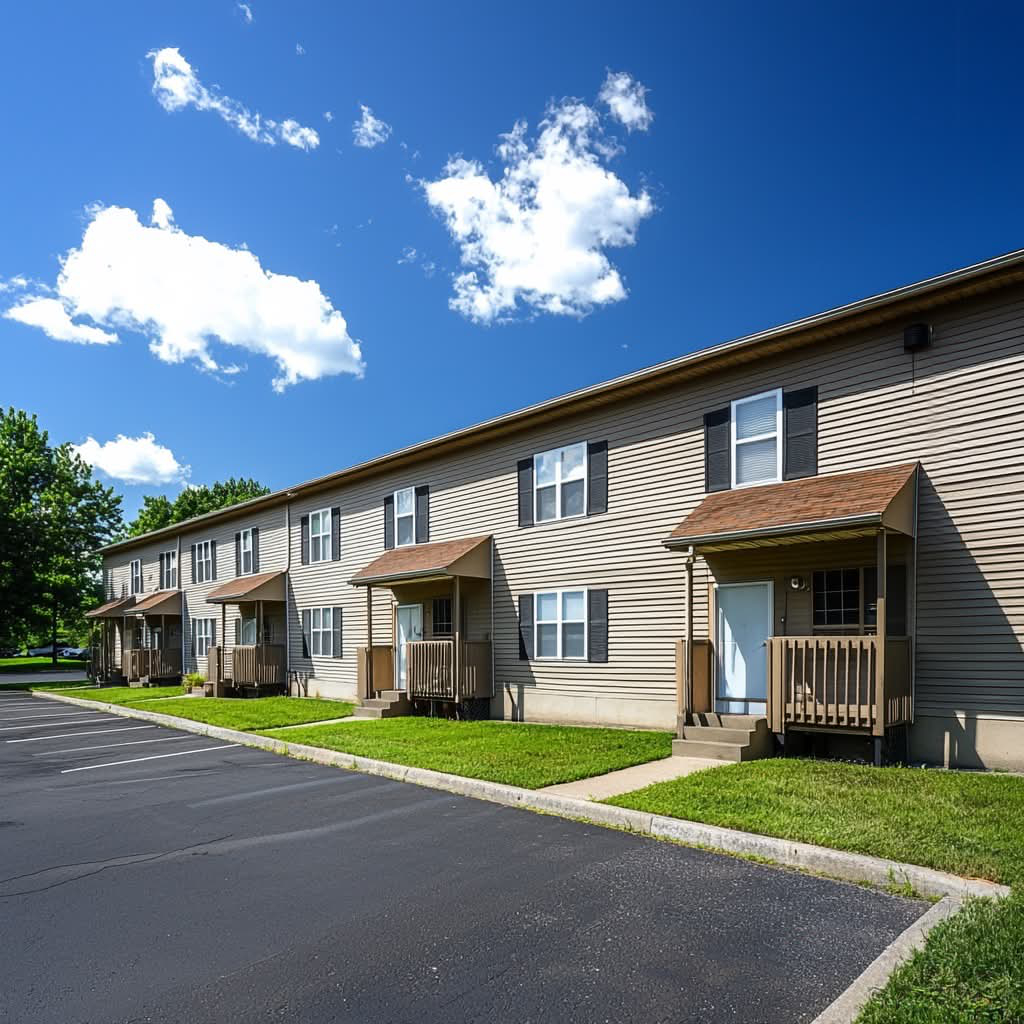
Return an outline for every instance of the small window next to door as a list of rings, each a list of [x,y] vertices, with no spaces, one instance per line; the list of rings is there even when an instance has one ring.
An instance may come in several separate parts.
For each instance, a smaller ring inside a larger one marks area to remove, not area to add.
[[[813,578],[813,589],[814,601],[813,624],[817,627],[838,627],[847,626],[858,627],[860,623],[860,573],[858,569],[837,569],[838,570],[815,571]]]
[[[432,607],[432,635],[438,637],[451,636],[453,632],[452,613],[452,599],[447,597],[433,598]]]

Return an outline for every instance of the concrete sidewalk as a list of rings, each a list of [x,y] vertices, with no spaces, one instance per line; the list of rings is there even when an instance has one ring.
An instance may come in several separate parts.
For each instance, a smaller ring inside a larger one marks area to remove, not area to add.
[[[730,763],[714,759],[679,756],[671,756],[661,760],[650,762],[587,779],[542,788],[538,792],[590,800],[602,800],[649,786],[655,783],[669,781],[689,775],[696,772]]]

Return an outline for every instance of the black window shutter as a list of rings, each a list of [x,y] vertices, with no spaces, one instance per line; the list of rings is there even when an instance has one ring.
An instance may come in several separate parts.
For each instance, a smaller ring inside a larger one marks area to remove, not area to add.
[[[337,659],[342,657],[342,607],[333,607],[332,612],[332,656]]]
[[[301,564],[305,565],[309,564],[310,550],[310,515],[302,515],[300,524],[301,540]]]
[[[395,545],[394,500],[394,496],[393,494],[386,497],[384,501],[384,547],[388,550],[393,549]]]
[[[210,645],[215,647],[217,644],[217,638],[216,619],[210,619],[210,638],[211,636]]]
[[[519,596],[518,602],[519,606],[519,660],[532,660],[534,655],[534,594],[524,594]]]
[[[533,526],[534,522],[534,462],[533,457],[519,460],[517,464],[519,527]]]
[[[341,559],[341,524],[340,507],[332,507],[331,512],[332,559],[336,561]]]
[[[241,618],[236,617],[234,621],[234,645],[241,645],[242,622]]]
[[[190,646],[190,656],[194,658],[195,654],[196,628],[196,619],[191,619]]]
[[[164,589],[166,581],[165,578],[165,554],[161,553],[159,556],[159,576],[158,589]]]
[[[236,531],[235,538],[235,566],[236,576],[240,576],[242,573],[241,546],[241,533]]]
[[[192,543],[191,548],[191,580],[192,584],[196,584],[197,580],[197,572],[196,561],[197,545]]]
[[[590,442],[587,449],[588,469],[588,486],[587,515],[603,514],[607,511],[608,491],[608,445],[607,441]]]
[[[704,415],[705,449],[705,492],[720,491],[730,489],[731,485],[730,424],[730,406]]]
[[[608,659],[608,591],[604,589],[588,590],[588,658],[590,662],[606,663]]]
[[[253,527],[251,531],[252,549],[252,569],[253,573],[259,573],[259,531],[258,527]]]
[[[302,645],[303,657],[310,658],[311,640],[311,611],[307,609],[302,611]]]
[[[212,580],[217,580],[217,545],[216,541],[211,541],[210,544],[211,552]]]
[[[423,485],[415,487],[416,532],[415,539],[416,543],[429,543],[429,486]]]
[[[783,476],[787,480],[817,475],[817,387],[783,392],[784,439]]]

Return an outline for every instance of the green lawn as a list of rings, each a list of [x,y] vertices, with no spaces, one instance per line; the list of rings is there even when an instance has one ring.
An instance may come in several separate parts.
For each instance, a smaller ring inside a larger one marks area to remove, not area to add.
[[[1024,890],[1017,888],[1011,897],[999,902],[970,901],[962,911],[933,930],[924,949],[893,975],[886,987],[873,998],[858,1017],[858,1024],[1009,1024],[1024,1021]]]
[[[134,688],[126,686],[97,687],[93,686],[75,688],[57,684],[31,686],[32,691],[57,692],[78,698],[122,705],[134,704],[142,700],[164,697],[180,697],[182,693],[181,685]]]
[[[834,762],[796,759],[770,759],[720,767],[609,799],[608,803],[676,817],[888,858],[1009,884],[1024,879],[1024,779],[1015,776],[897,767],[875,767]]]
[[[49,656],[43,657],[24,657],[0,658],[0,674],[11,674],[72,669],[80,670],[84,673],[87,667],[87,662],[79,659],[69,659],[59,658],[56,667]]]
[[[392,762],[533,789],[588,777],[668,756],[671,750],[672,733],[503,723],[492,721],[459,722],[450,720],[409,717],[289,730],[276,738]]]
[[[342,701],[308,698],[282,697],[265,697],[253,699],[227,698],[183,698],[144,704],[133,702],[134,707],[233,729],[252,731],[346,717],[352,714],[353,705]]]

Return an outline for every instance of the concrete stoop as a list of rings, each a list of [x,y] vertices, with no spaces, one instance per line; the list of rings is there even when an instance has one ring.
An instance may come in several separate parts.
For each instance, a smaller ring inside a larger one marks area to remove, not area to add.
[[[748,761],[773,756],[775,745],[765,717],[728,714],[701,714],[696,716],[696,724],[686,725],[680,720],[678,727],[679,739],[673,740],[672,751],[674,756],[706,758],[734,762]]]
[[[379,719],[403,716],[411,713],[412,706],[404,691],[382,691],[380,697],[367,699],[353,710],[353,717],[365,719]]]

